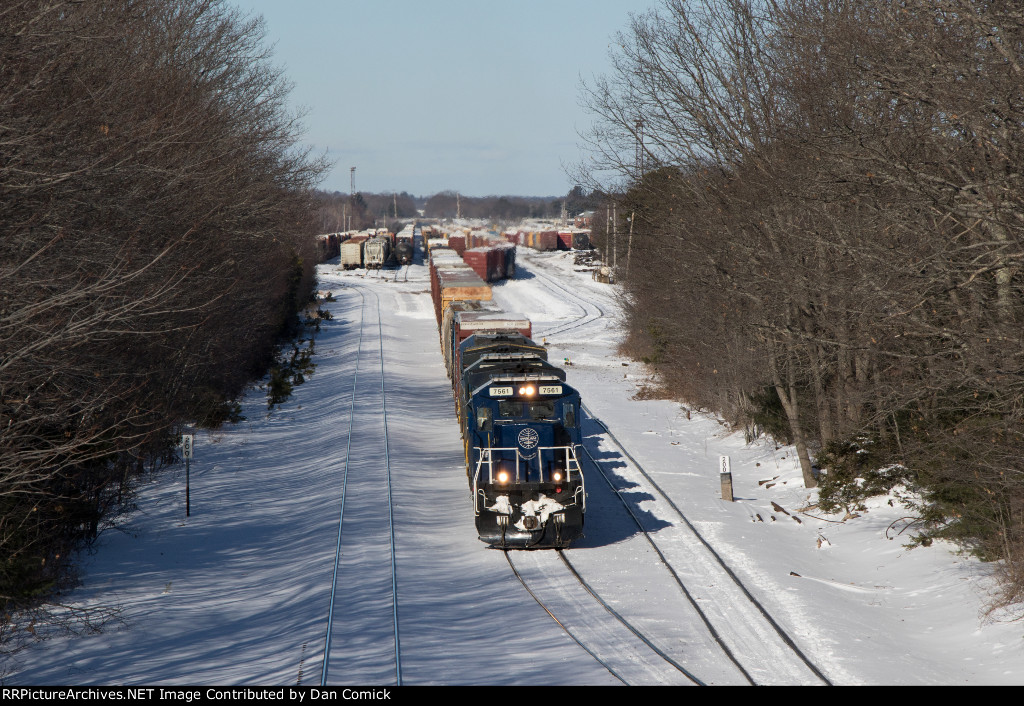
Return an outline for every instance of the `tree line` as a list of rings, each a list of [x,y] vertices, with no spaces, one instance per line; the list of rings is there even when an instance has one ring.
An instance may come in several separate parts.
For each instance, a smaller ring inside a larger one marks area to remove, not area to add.
[[[316,192],[322,233],[365,229],[377,226],[388,227],[395,222],[417,218],[421,215],[427,218],[455,218],[459,215],[464,218],[487,219],[510,223],[526,219],[554,219],[561,216],[564,202],[569,218],[585,210],[591,210],[608,201],[608,197],[598,189],[588,193],[578,184],[563,198],[544,197],[502,196],[469,197],[450,190],[420,198],[407,193],[374,193],[358,192],[353,195],[336,192]]]
[[[10,0],[0,11],[0,352],[0,633],[10,627],[9,613],[64,585],[70,553],[101,530],[110,513],[128,498],[133,477],[175,459],[180,430],[187,421],[213,427],[232,414],[232,400],[269,365],[280,337],[296,332],[299,311],[312,294],[316,224],[311,190],[325,166],[298,147],[299,126],[286,104],[288,85],[269,61],[261,20],[245,16],[220,0]]]
[[[453,191],[444,191],[433,195],[426,199],[423,208],[425,217],[442,218],[455,218],[459,214],[463,218],[492,219],[504,222],[512,222],[530,218],[557,218],[561,213],[561,200],[548,197],[497,196],[471,197],[458,194]]]
[[[795,443],[807,486],[822,482],[821,501],[828,507],[855,506],[862,494],[906,483],[922,492],[908,521],[919,543],[943,536],[963,543],[983,558],[1000,560],[1007,602],[1024,599],[1024,315],[1020,273],[1024,255],[1024,18],[1017,3],[999,0],[663,0],[657,9],[635,17],[612,45],[613,70],[585,88],[585,99],[597,120],[588,139],[598,166],[621,176],[617,231],[633,238],[619,238],[619,276],[627,292],[628,348],[657,367],[667,390],[751,430],[764,429]]]

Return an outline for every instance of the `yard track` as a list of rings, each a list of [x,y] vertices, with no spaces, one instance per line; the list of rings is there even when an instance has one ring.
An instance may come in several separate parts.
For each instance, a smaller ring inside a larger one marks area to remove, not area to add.
[[[327,686],[329,677],[340,683],[366,682],[402,684],[401,658],[392,484],[389,448],[382,321],[379,296],[371,287],[351,286],[360,296],[359,337],[352,378],[352,391],[349,408],[349,427],[341,489],[337,541],[320,683]],[[371,624],[379,626],[383,620],[393,624],[393,647],[367,643],[361,638],[376,631],[366,629]],[[339,591],[339,579],[352,578],[344,591]],[[342,669],[358,670],[358,680],[346,674]],[[361,462],[352,459],[373,459],[373,463]]]
[[[570,289],[563,286],[556,279],[545,272],[542,264],[535,260],[528,261],[527,270],[543,284],[557,298],[570,301],[582,309],[582,315],[576,319],[541,330],[535,332],[535,338],[542,338],[562,334],[581,327],[605,317],[606,313],[600,306],[578,295]]]

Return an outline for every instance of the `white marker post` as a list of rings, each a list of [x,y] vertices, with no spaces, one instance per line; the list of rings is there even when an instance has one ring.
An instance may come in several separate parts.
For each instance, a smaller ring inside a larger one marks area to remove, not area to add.
[[[182,443],[183,455],[186,461],[186,516],[190,516],[190,462],[193,455],[194,435],[185,433],[182,437]]]
[[[719,467],[722,499],[730,502],[734,502],[730,460],[728,455],[722,455],[720,459]]]

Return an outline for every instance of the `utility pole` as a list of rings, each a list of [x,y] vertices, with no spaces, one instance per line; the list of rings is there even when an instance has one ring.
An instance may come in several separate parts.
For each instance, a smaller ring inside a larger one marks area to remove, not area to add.
[[[630,216],[630,223],[628,241],[627,249],[626,278],[628,279],[630,267],[631,252],[633,232],[635,217],[635,211],[633,211]]]
[[[639,184],[642,181],[644,173],[644,159],[645,155],[643,129],[645,124],[642,119],[638,118],[635,122],[635,134],[636,138],[635,155],[636,179]],[[635,210],[630,215],[630,223],[627,250],[626,276],[628,279],[629,274],[633,233],[635,218]]]
[[[612,263],[613,269],[617,269],[617,204],[614,204],[612,214],[613,242],[613,261]]]
[[[644,124],[642,119],[635,120],[635,134],[636,138],[635,153],[635,160],[637,176],[636,177],[638,181],[642,178],[644,166],[644,143],[643,130]]]
[[[350,206],[354,208],[355,188],[355,175],[356,167],[350,167]],[[347,230],[351,232],[351,208],[348,217],[348,226]]]
[[[606,205],[606,246],[602,258],[604,264],[609,265],[611,264],[611,259],[610,255],[611,251],[611,247],[610,240],[612,227],[611,224],[611,205],[610,203]]]

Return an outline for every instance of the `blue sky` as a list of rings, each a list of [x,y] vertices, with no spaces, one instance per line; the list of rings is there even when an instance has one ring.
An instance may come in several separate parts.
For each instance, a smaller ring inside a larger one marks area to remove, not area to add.
[[[320,187],[348,192],[351,167],[356,167],[356,189],[371,192],[407,191],[422,196],[449,189],[473,196],[491,195],[558,196],[573,187],[566,170],[585,160],[579,136],[592,119],[580,106],[580,82],[608,72],[608,53],[616,32],[627,29],[630,14],[643,13],[658,0],[432,0],[226,0],[243,11],[265,17],[267,41],[275,45],[273,60],[294,84],[292,105],[307,109],[305,142],[326,153],[335,166]]]

